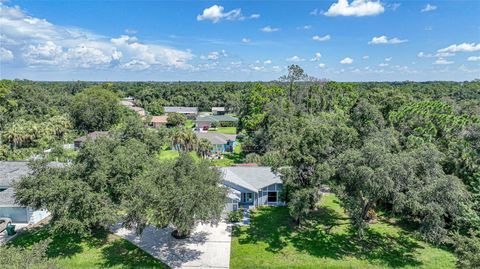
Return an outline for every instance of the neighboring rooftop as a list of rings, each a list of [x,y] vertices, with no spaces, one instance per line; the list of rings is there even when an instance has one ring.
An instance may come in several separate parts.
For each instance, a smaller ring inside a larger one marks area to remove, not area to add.
[[[212,112],[216,112],[214,111],[220,112],[224,112],[225,111],[225,107],[212,107]]]
[[[87,140],[87,139],[91,139],[94,140],[101,136],[108,136],[109,134],[109,132],[107,131],[95,131],[83,136],[78,138],[73,141],[76,142],[83,142]]]
[[[14,188],[7,188],[7,189],[2,191],[0,188],[0,207],[9,207],[16,206],[15,199],[15,192]]]
[[[162,116],[152,116],[151,119],[151,123],[153,123],[166,124],[167,122],[168,116],[164,115]]]
[[[31,171],[31,170],[28,166],[28,162],[24,161],[0,161],[0,188],[6,188],[10,187],[14,180],[16,180],[24,176],[28,175]]]
[[[271,171],[271,167],[221,167],[220,170],[224,176],[224,181],[227,181],[244,188],[249,189],[256,192],[263,188],[273,184],[279,183],[281,184],[282,182],[279,176]]]
[[[198,108],[196,107],[175,107],[165,106],[164,108],[164,112],[167,113],[173,113],[190,114],[197,114],[198,112]]]
[[[235,141],[236,139],[236,135],[230,135],[218,133],[198,132],[195,133],[198,139],[206,139],[212,143],[212,145],[223,145],[228,143],[228,141]]]
[[[197,117],[196,122],[234,122],[238,121],[238,118],[226,115],[210,115],[206,116],[201,116]]]

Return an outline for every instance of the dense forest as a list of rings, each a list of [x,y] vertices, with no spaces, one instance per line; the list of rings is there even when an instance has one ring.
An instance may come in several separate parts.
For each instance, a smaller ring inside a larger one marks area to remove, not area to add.
[[[129,201],[129,222],[143,228],[147,221],[144,216],[149,214],[146,201],[139,201],[134,195],[122,193],[126,184],[133,184],[135,192],[150,189],[157,184],[170,184],[166,170],[181,174],[182,169],[189,169],[197,175],[205,174],[207,169],[205,162],[195,167],[187,155],[166,164],[168,168],[141,173],[144,163],[130,162],[131,174],[109,163],[117,164],[122,159],[150,159],[176,132],[171,130],[143,131],[137,115],[118,104],[119,98],[131,96],[151,115],[161,114],[164,106],[196,106],[201,111],[208,111],[215,106],[225,106],[228,112],[239,116],[238,132],[242,137],[242,148],[248,159],[268,166],[280,173],[285,186],[283,195],[295,224],[300,225],[316,207],[323,186],[328,186],[336,193],[349,215],[360,238],[379,211],[404,219],[417,228],[419,236],[431,242],[452,247],[458,255],[458,267],[480,267],[480,124],[480,80],[460,82],[379,82],[345,83],[319,80],[306,75],[300,67],[292,65],[287,74],[277,81],[257,83],[251,82],[47,82],[4,80],[0,82],[0,160],[23,160],[42,153],[45,149],[53,149],[49,158],[61,159],[76,158],[72,177],[81,178],[82,184],[91,184],[99,176],[85,168],[88,162],[99,161],[102,168],[104,184],[109,185],[107,177],[121,178],[123,186],[98,187],[98,192],[109,192],[104,196],[86,196],[94,203],[107,200],[111,204],[98,204],[98,210],[91,222],[85,222],[86,216],[74,212],[59,216],[60,227],[94,225],[100,221],[108,222],[110,206]],[[109,130],[118,134],[119,140],[101,141],[98,147],[87,147],[75,157],[61,146],[81,135],[95,130],[102,131]],[[38,182],[26,181],[18,188],[24,204],[56,204],[26,191]],[[198,187],[213,188],[215,182],[206,178]],[[177,222],[188,223],[185,234],[191,229],[190,219]],[[164,218],[153,216],[157,223],[164,223]],[[204,218],[220,215],[217,210]],[[164,173],[165,183],[159,176]],[[73,219],[83,222],[66,222]],[[60,181],[54,181],[60,189]],[[157,209],[163,202],[157,201]],[[38,168],[40,178],[43,170]]]

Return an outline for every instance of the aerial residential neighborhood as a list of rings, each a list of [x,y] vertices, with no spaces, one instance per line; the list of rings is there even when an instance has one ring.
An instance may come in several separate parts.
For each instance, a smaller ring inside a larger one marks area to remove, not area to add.
[[[0,0],[0,269],[93,269],[172,268],[187,269],[313,268],[480,269],[480,55],[480,1],[333,0],[317,1],[57,1]]]

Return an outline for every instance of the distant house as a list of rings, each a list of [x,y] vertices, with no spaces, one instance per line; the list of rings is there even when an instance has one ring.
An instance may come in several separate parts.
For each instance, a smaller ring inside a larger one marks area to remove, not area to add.
[[[198,108],[196,107],[171,107],[168,106],[164,107],[164,114],[165,112],[168,116],[169,113],[177,113],[185,115],[186,117],[190,119],[194,119],[197,117],[198,113]]]
[[[82,143],[90,139],[93,141],[99,137],[102,136],[108,136],[110,132],[106,131],[94,131],[96,132],[92,132],[84,136],[78,138],[74,140],[74,149],[79,149]]]
[[[48,210],[37,210],[30,207],[25,207],[20,205],[15,202],[15,190],[12,186],[13,182],[21,178],[30,174],[31,170],[28,166],[28,162],[24,161],[0,161],[0,217],[6,217],[11,218],[14,223],[21,223],[34,224],[40,221],[49,215]],[[64,163],[52,162],[48,166],[60,168],[65,167]]]
[[[223,115],[227,112],[226,111],[225,107],[212,107],[212,114],[215,115]]]
[[[206,139],[212,144],[213,148],[211,152],[213,153],[211,154],[218,154],[226,152],[232,152],[236,142],[236,135],[230,135],[218,133],[196,132],[195,134],[199,140],[202,139]]]
[[[157,128],[161,126],[165,126],[167,123],[168,116],[164,115],[162,116],[153,116],[151,117],[151,121],[152,127]]]
[[[255,207],[264,205],[275,206],[285,205],[280,196],[280,193],[283,188],[283,184],[278,174],[273,173],[270,167],[246,166],[236,166],[234,167],[224,167],[220,168],[223,178],[223,184],[229,188],[227,199],[226,210],[229,211],[235,210],[240,207]]]
[[[197,117],[196,121],[196,126],[197,128],[207,130],[212,127],[212,124],[215,123],[219,126],[223,123],[228,123],[226,122],[232,123],[232,127],[238,120],[238,118],[226,115],[208,115],[206,116],[201,116]]]
[[[146,116],[146,112],[144,108],[136,106],[135,103],[134,98],[132,97],[126,97],[128,98],[124,98],[120,101],[120,105],[124,106],[134,111],[142,117],[142,118]]]

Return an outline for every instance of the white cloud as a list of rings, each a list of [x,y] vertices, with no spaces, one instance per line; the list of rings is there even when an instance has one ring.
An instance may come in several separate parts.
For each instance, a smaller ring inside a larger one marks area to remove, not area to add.
[[[370,16],[377,15],[384,12],[383,4],[379,1],[361,0],[353,0],[350,5],[348,0],[338,0],[338,2],[333,4],[329,7],[328,11],[323,14],[329,16]]]
[[[251,39],[247,38],[242,38],[242,42],[245,43],[250,43],[251,41]]]
[[[312,29],[312,25],[302,25],[304,26],[297,27],[297,29],[304,30],[308,30]]]
[[[151,67],[150,66],[148,63],[138,60],[133,60],[120,65],[120,68],[128,70],[132,70],[136,71],[145,70]]]
[[[341,64],[346,64],[348,65],[353,63],[353,59],[348,57],[345,58],[340,61]]]
[[[293,62],[301,62],[305,60],[305,59],[302,58],[298,56],[293,56],[291,57],[286,59],[286,61]]]
[[[313,10],[309,12],[309,15],[314,16],[318,15],[319,13],[318,9],[317,8],[313,9]]]
[[[421,12],[426,12],[433,11],[437,9],[437,6],[432,5],[428,3],[429,4],[426,4],[424,8],[421,9]]]
[[[124,30],[126,34],[129,34],[130,35],[138,33],[138,31],[134,29],[132,29],[128,28]]]
[[[392,60],[392,57],[388,57],[384,59],[384,61],[389,62]]]
[[[276,32],[280,30],[280,28],[273,28],[270,26],[266,26],[262,28],[261,27],[260,31],[270,33],[272,32]]]
[[[268,64],[272,64],[272,61],[270,60],[266,60],[263,62],[266,66]]]
[[[331,36],[330,35],[320,36],[316,35],[312,37],[313,40],[322,42],[323,41],[327,41],[331,39]]]
[[[6,62],[10,61],[14,59],[14,55],[13,55],[12,51],[9,50],[4,48],[0,47],[0,62]]]
[[[439,65],[447,65],[455,63],[452,61],[448,61],[442,58],[437,59],[434,63],[434,64]]]
[[[0,3],[0,35],[2,44],[6,45],[8,50],[22,57],[15,57],[15,64],[34,66],[52,70],[74,68],[111,68],[128,66],[132,65],[132,60],[142,61],[150,65],[179,68],[190,68],[188,61],[193,58],[192,52],[180,50],[157,44],[142,44],[134,37],[126,35],[110,39],[84,29],[54,25],[46,20],[29,16],[17,6],[10,7]]]
[[[462,43],[460,44],[454,44],[449,46],[445,48],[440,49],[436,52],[442,53],[447,52],[453,53],[462,52],[469,52],[480,51],[480,43],[477,44],[473,43]]]
[[[241,9],[237,8],[227,12],[224,11],[224,7],[219,5],[214,5],[210,7],[205,9],[204,9],[202,14],[201,15],[197,15],[197,19],[198,21],[209,20],[213,22],[214,23],[216,23],[224,19],[227,20],[233,21],[238,20],[244,20],[248,18],[251,19],[256,19],[260,18],[260,14],[253,14],[249,16],[245,16],[241,13]]]
[[[324,68],[327,66],[323,63],[321,63],[317,66],[320,68]]]
[[[381,67],[385,67],[389,65],[388,63],[380,63],[379,66]]]
[[[388,6],[388,7],[392,9],[394,11],[395,11],[402,5],[399,3],[394,3]]]
[[[321,53],[317,52],[318,53],[315,53],[314,57],[310,59],[310,61],[315,62],[320,60],[322,56]]]
[[[224,50],[220,50],[222,51],[213,51],[209,53],[208,54],[207,56],[203,56],[203,54],[200,58],[203,60],[217,60],[222,57],[227,57],[228,55],[226,51]]]
[[[405,39],[403,40],[395,37],[390,39],[387,36],[383,35],[378,37],[373,37],[371,41],[368,42],[368,44],[376,45],[381,44],[398,44],[407,42],[409,41]]]
[[[480,61],[480,56],[471,56],[469,57],[468,57],[467,61]]]
[[[369,57],[370,56],[366,55],[361,58],[365,60],[369,59]]]

